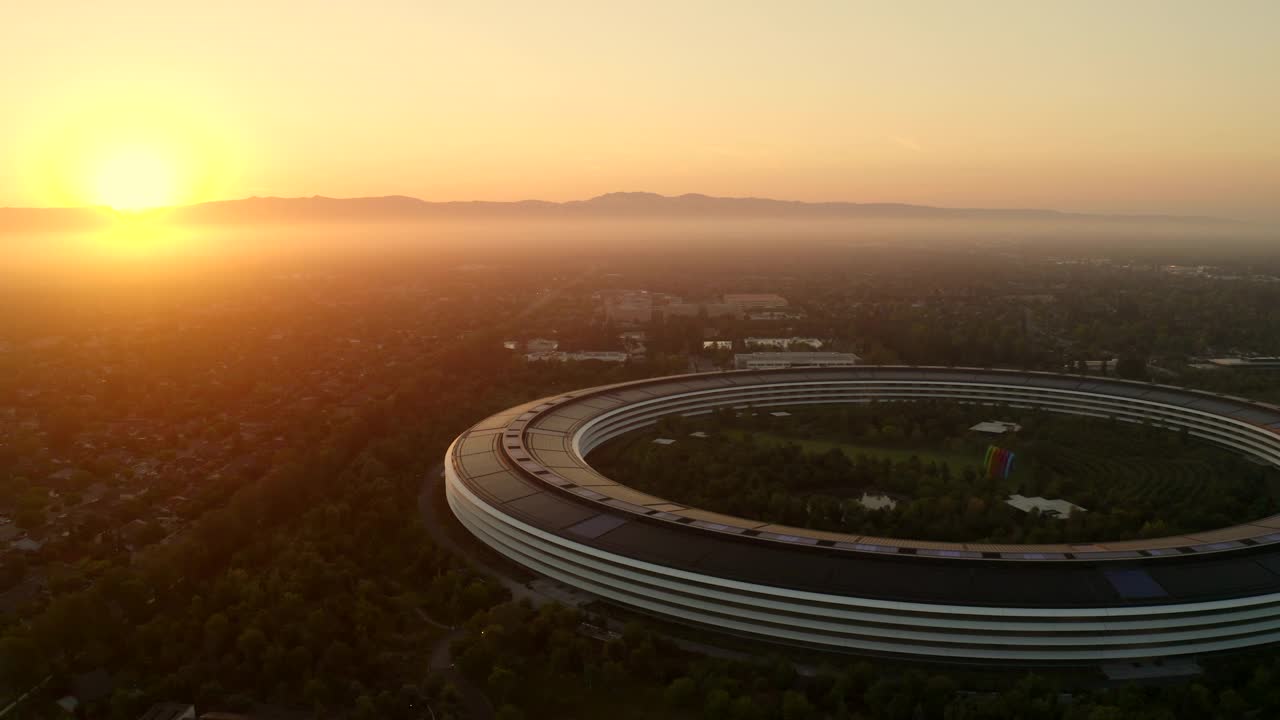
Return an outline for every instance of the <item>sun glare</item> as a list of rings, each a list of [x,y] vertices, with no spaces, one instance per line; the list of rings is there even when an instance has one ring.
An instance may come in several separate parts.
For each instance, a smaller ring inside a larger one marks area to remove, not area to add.
[[[126,147],[114,150],[101,159],[91,185],[95,203],[108,206],[117,210],[132,211],[161,207],[173,204],[179,199],[180,190],[178,173],[173,161],[158,150],[142,147]]]
[[[43,196],[40,204],[50,206],[106,206],[133,216],[147,210],[203,202],[224,194],[232,181],[241,154],[234,121],[223,113],[221,104],[164,84],[121,87],[95,84],[90,87],[69,87],[48,103],[30,127],[31,136],[20,145],[19,163],[28,169],[33,191]]]

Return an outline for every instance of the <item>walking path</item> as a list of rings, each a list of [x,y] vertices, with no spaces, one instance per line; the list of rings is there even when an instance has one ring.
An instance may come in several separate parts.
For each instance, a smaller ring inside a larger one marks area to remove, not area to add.
[[[51,679],[53,675],[48,675],[41,682],[24,693],[0,711],[0,718],[4,718],[12,711],[28,698],[31,694],[43,688]]]

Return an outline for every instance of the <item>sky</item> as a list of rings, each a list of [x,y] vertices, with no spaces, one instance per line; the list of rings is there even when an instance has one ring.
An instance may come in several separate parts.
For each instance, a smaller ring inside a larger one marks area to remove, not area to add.
[[[1280,1],[878,2],[843,1],[441,2],[430,0],[222,0],[214,4],[161,0],[12,2],[0,24],[0,192],[0,207],[198,201],[259,195],[340,197],[403,194],[434,200],[578,199],[618,190],[981,207],[1046,207],[1076,211],[1199,214],[1280,221]]]

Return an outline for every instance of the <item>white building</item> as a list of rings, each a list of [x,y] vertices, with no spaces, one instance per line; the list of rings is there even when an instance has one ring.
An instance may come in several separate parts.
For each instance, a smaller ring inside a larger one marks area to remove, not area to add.
[[[1068,378],[1014,371],[864,366],[829,370],[658,378],[555,395],[483,419],[453,443],[445,460],[446,499],[456,518],[481,542],[542,577],[647,615],[765,641],[842,651],[981,663],[1099,665],[1239,650],[1280,641],[1280,577],[1257,571],[1258,562],[1280,558],[1272,528],[1249,524],[1185,536],[1077,544],[940,543],[813,531],[688,508],[614,483],[560,492],[581,477],[598,476],[585,459],[594,448],[673,413],[690,414],[749,405],[765,411],[788,406],[935,399],[1027,404],[1078,414],[1154,419],[1216,438],[1216,442],[1280,465],[1280,409],[1192,391],[1165,388],[1160,397],[1135,404],[1132,383],[1097,379],[1081,390]],[[534,500],[503,501],[515,483]],[[1252,423],[1232,417],[1247,410]],[[496,433],[512,442],[491,442]]]
[[[1246,357],[1233,357],[1211,358],[1207,359],[1207,363],[1217,367],[1234,368],[1265,369],[1280,369],[1280,357],[1250,356]]]
[[[790,320],[801,319],[805,317],[804,312],[797,310],[761,310],[747,313],[748,320],[755,321],[767,321]]]
[[[817,338],[805,337],[778,338],[773,337],[747,337],[744,342],[747,348],[766,347],[781,349],[786,349],[796,346],[805,346],[816,350],[823,347],[823,341]]]
[[[604,310],[606,318],[609,322],[621,325],[647,324],[652,320],[653,297],[650,293],[643,291],[628,290],[614,294],[606,298],[604,302]]]
[[[734,354],[734,365],[736,369],[750,369],[755,370],[806,367],[850,367],[858,364],[861,360],[858,356],[851,353],[819,352],[757,352]]]
[[[1069,517],[1074,512],[1087,512],[1084,508],[1062,499],[1047,499],[1039,496],[1028,497],[1013,493],[1005,503],[1024,512],[1030,512],[1034,509],[1039,511],[1044,516],[1064,519]]]
[[[1021,427],[1019,424],[1005,421],[985,421],[976,424],[969,429],[972,431],[999,435],[1012,432],[1015,433],[1020,431]]]
[[[788,306],[788,302],[786,298],[776,294],[739,293],[741,294],[727,294],[723,296],[724,304],[736,307],[740,313],[753,310],[784,308]]]
[[[613,362],[619,363],[626,362],[629,357],[628,353],[616,351],[588,351],[574,352],[549,351],[545,352],[529,353],[525,356],[527,362],[554,361],[558,362],[581,361],[590,361]]]

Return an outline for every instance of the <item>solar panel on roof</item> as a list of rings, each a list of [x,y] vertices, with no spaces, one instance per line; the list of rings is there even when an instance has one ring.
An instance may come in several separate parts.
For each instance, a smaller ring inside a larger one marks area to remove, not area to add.
[[[1232,418],[1248,422],[1259,423],[1271,422],[1276,416],[1276,414],[1267,410],[1255,408],[1245,408],[1238,412],[1230,413]]]
[[[809,545],[816,544],[817,538],[803,537],[786,534],[781,534],[769,532],[762,532],[759,536],[769,539],[784,542]]]
[[[693,526],[716,531],[728,531],[737,532],[741,531],[741,528],[734,528],[723,524],[704,521],[696,521],[692,523]]]
[[[481,453],[461,457],[458,462],[465,474],[470,477],[479,477],[504,470],[504,467],[493,453]]]
[[[1142,557],[1140,553],[1136,551],[1100,551],[1098,552],[1078,552],[1073,554],[1077,559],[1086,560],[1116,559],[1133,558],[1137,558]]]
[[[1082,383],[1078,390],[1097,391],[1110,395],[1130,397],[1137,397],[1145,394],[1148,390],[1144,387],[1127,385],[1095,382],[1090,382],[1086,383]]]
[[[536,487],[531,486],[512,474],[503,472],[489,475],[484,477],[471,480],[473,484],[484,492],[501,502],[506,502],[533,494],[539,491]]]
[[[597,538],[619,527],[627,522],[625,518],[607,514],[600,514],[571,526],[567,528],[567,532],[583,537],[592,539]]]
[[[981,553],[972,551],[968,551],[945,549],[929,549],[928,548],[918,550],[918,554],[929,556],[948,558],[981,558]]]
[[[1000,556],[1004,559],[1027,560],[1061,560],[1065,559],[1065,555],[1061,553],[1001,553]]]
[[[598,513],[588,508],[576,504],[566,499],[559,498],[548,492],[543,492],[508,502],[503,506],[504,510],[525,516],[542,527],[556,529],[577,523]]]
[[[1157,389],[1153,389],[1141,396],[1143,400],[1162,403],[1174,406],[1185,406],[1195,399],[1182,393],[1175,393]]]
[[[647,514],[647,508],[623,501],[615,499],[609,499],[604,501],[606,505],[637,514]]]
[[[1104,570],[1103,574],[1121,598],[1131,600],[1161,598],[1169,596],[1164,588],[1144,570],[1138,569],[1129,569],[1125,570]]]
[[[1195,552],[1210,552],[1242,547],[1242,543],[1235,541],[1222,542],[1207,544],[1192,546],[1191,550]]]
[[[874,544],[860,543],[851,544],[847,543],[837,543],[836,546],[843,549],[851,549],[866,552],[897,553],[898,548],[894,546],[878,545]]]

